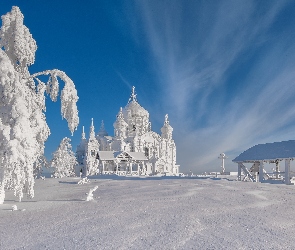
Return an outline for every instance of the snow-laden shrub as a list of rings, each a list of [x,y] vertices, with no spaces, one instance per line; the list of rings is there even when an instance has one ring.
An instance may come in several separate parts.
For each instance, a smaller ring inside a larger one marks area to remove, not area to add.
[[[95,188],[90,189],[88,195],[87,193],[86,201],[90,201],[93,200],[93,192],[97,190],[98,186],[93,187]]]
[[[55,168],[54,172],[53,177],[58,178],[66,177],[75,176],[75,167],[78,163],[75,156],[74,152],[72,151],[72,147],[70,143],[71,141],[70,139],[66,137],[67,138],[63,138],[57,150],[53,153],[53,157],[51,161],[51,166]]]
[[[86,184],[90,182],[88,178],[86,177],[82,178],[81,180],[79,180],[77,184],[80,185]]]
[[[14,194],[22,201],[23,193],[27,193],[29,197],[34,197],[34,165],[37,166],[36,162],[44,153],[44,144],[50,133],[49,127],[46,122],[45,111],[45,90],[50,96],[53,101],[57,99],[59,86],[58,77],[64,81],[65,85],[61,93],[61,109],[62,117],[67,120],[70,131],[73,133],[77,126],[79,121],[76,103],[78,99],[77,92],[73,82],[64,72],[54,69],[30,75],[28,67],[34,63],[37,46],[35,41],[30,33],[28,28],[23,24],[23,16],[19,8],[14,6],[10,12],[2,16],[2,26],[0,30],[0,139],[0,205],[4,202],[6,188],[14,190]],[[46,83],[41,82],[37,77],[41,75],[48,75],[50,80]]]

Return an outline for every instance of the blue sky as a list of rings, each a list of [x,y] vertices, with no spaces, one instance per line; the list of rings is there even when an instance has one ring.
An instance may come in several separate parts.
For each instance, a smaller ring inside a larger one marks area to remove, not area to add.
[[[139,103],[149,111],[153,130],[159,133],[167,112],[174,132],[177,149],[177,160],[183,172],[190,170],[197,173],[207,171],[220,171],[219,153],[224,152],[229,157],[226,161],[226,169],[235,171],[236,165],[230,161],[246,149],[256,144],[277,141],[295,139],[295,1],[209,1],[151,1],[99,1],[95,0],[75,1],[1,0],[0,15],[6,14],[13,5],[19,6],[25,18],[24,23],[29,29],[38,45],[35,64],[29,68],[31,73],[56,68],[65,71],[74,82],[78,91],[80,124],[72,139],[74,150],[80,139],[83,124],[87,134],[93,116],[97,133],[102,119],[109,134],[113,136],[113,123],[120,107],[126,105],[133,85],[135,86]],[[52,103],[48,99],[46,116],[52,134],[46,143],[46,155],[48,159],[64,136],[70,137],[66,122],[60,118],[60,102]]]

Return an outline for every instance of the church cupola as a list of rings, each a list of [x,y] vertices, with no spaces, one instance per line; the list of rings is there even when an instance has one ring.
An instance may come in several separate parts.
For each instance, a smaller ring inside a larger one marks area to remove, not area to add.
[[[128,125],[127,136],[129,137],[133,137],[137,135],[141,135],[149,131],[149,115],[148,111],[143,108],[138,102],[137,100],[137,96],[135,92],[135,88],[133,85],[131,94],[127,104],[123,110],[123,114],[124,118]]]
[[[125,121],[123,115],[122,107],[121,107],[119,112],[117,116],[117,118],[114,124],[113,123],[114,129],[114,133],[116,138],[118,138],[122,139],[126,137],[126,132],[128,125]]]
[[[172,136],[173,128],[170,126],[168,118],[168,114],[166,114],[165,117],[165,119],[163,127],[161,128],[162,136],[161,134],[162,138],[167,139],[172,139]]]

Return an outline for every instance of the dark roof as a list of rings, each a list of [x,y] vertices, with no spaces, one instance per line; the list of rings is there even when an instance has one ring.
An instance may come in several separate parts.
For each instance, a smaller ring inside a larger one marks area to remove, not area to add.
[[[273,143],[259,144],[252,147],[242,153],[237,157],[232,161],[234,162],[252,162],[264,160],[268,160],[285,159],[295,158],[295,140],[288,140],[290,141],[275,142]]]

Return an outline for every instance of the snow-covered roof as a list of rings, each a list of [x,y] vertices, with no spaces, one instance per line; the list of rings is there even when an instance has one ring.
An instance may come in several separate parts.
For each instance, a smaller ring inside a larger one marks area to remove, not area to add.
[[[277,142],[272,143],[260,144],[254,146],[246,150],[233,160],[233,162],[252,162],[264,160],[270,160],[270,161],[278,159],[286,159],[295,158],[295,140],[291,140],[287,141]]]
[[[138,160],[148,160],[144,153],[142,152],[128,152],[128,154],[133,158],[131,159]]]
[[[99,159],[102,160],[114,160],[115,158],[114,153],[116,152],[114,151],[98,151]]]
[[[148,160],[144,153],[142,152],[134,152],[116,151],[99,151],[98,153],[100,161],[101,160],[113,160],[115,159],[122,154],[127,154],[134,160]]]

